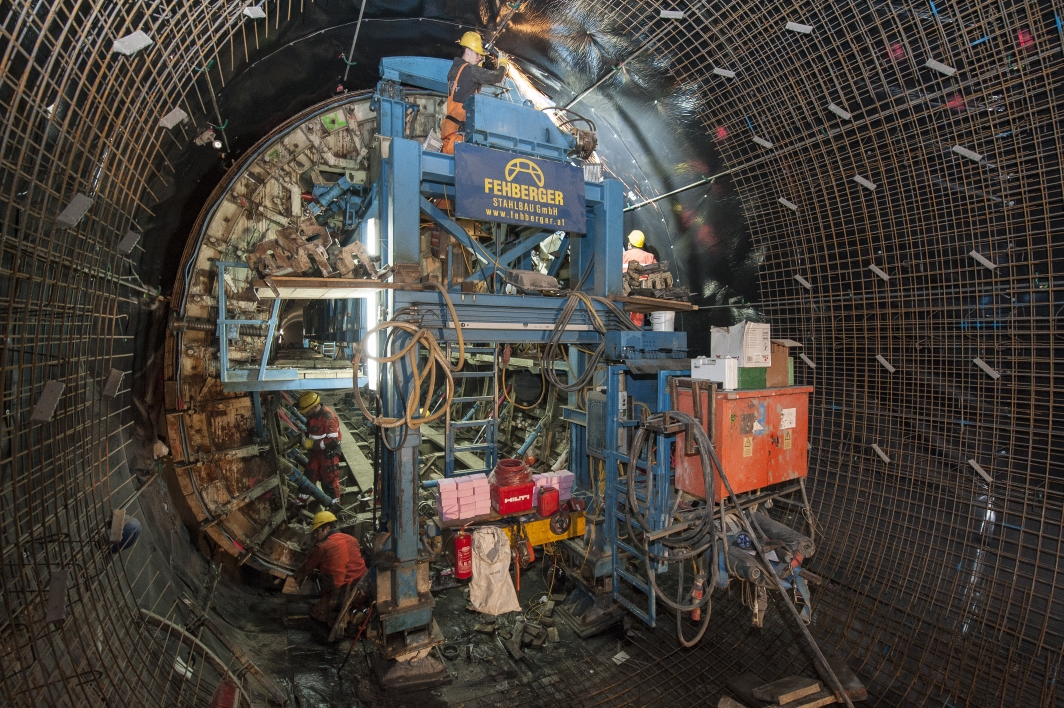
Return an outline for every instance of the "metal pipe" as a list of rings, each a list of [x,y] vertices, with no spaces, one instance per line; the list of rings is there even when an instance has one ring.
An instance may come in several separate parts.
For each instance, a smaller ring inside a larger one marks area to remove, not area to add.
[[[303,493],[313,496],[321,505],[327,509],[333,507],[333,499],[329,496],[315,484],[305,477],[297,467],[286,460],[279,459],[279,463],[283,467],[287,466],[290,470],[287,476],[290,481]]]
[[[357,41],[363,17],[364,10],[366,5],[366,0],[362,0],[358,19],[356,25],[355,31],[351,45],[351,47],[345,60],[346,65],[343,80],[345,83],[348,78],[350,67],[353,62],[353,54]]]
[[[523,443],[514,456],[520,460],[543,431],[543,421],[541,420],[533,430],[529,432]]]
[[[170,327],[173,332],[189,331],[214,332],[217,330],[217,324],[208,320],[174,316],[171,320]],[[240,335],[247,336],[266,336],[268,332],[267,328],[254,325],[238,325],[238,331]]]
[[[622,70],[626,63],[630,61],[649,49],[651,45],[659,36],[662,33],[659,31],[631,55],[619,63],[593,84],[564,105],[563,108],[567,109],[584,98],[613,76],[615,72]]]
[[[705,177],[697,182],[685,186],[657,196],[634,205],[629,206],[624,209],[624,212],[630,212],[669,197],[706,184],[712,184],[717,177],[730,173],[731,169],[727,171],[720,173],[711,177]]]
[[[822,677],[826,678],[832,689],[848,708],[854,708],[852,701],[828,662],[794,604],[790,599],[780,577],[772,571],[773,567],[752,525],[752,515],[743,509],[724,471],[714,447],[710,444],[708,451],[740,519],[766,569],[769,576],[780,593],[807,643],[813,651],[818,670]]]

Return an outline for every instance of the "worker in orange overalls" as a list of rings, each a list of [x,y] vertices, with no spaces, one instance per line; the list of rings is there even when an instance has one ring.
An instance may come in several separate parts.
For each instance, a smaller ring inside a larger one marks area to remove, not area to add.
[[[312,617],[328,624],[332,623],[339,604],[353,584],[357,584],[354,591],[369,594],[367,567],[361,554],[359,542],[350,535],[335,531],[337,517],[330,511],[319,511],[312,519],[311,534],[315,544],[309,553],[307,558],[294,577],[298,586],[313,572],[319,572],[324,585],[322,597],[311,611]]]
[[[628,234],[627,241],[628,246],[622,255],[622,272],[627,273],[630,262],[635,261],[642,265],[649,265],[657,262],[656,256],[644,249],[645,241],[645,235],[641,230],[635,229]],[[637,326],[644,326],[644,313],[629,313],[630,320]]]
[[[441,133],[444,154],[454,154],[454,144],[463,140],[460,130],[464,128],[466,117],[464,102],[473,94],[479,92],[483,85],[500,83],[505,77],[509,63],[506,57],[498,56],[498,69],[490,70],[480,66],[486,53],[481,36],[475,31],[465,32],[458,42],[464,49],[463,54],[455,59],[448,73],[448,94],[446,108],[446,116],[442,122]]]
[[[323,490],[332,495],[334,504],[338,503],[341,495],[341,487],[339,479],[340,447],[340,435],[339,420],[335,413],[323,404],[318,393],[309,390],[300,396],[296,409],[307,419],[305,446],[308,452],[309,463],[306,468],[307,476],[310,482],[315,484],[321,481]]]

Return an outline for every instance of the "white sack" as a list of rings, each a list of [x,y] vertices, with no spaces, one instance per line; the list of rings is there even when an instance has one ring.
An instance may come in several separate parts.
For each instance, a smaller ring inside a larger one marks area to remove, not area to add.
[[[485,614],[496,615],[514,611],[521,612],[521,607],[509,573],[511,554],[509,540],[503,529],[495,527],[487,527],[474,530],[472,546],[473,573],[470,585],[470,600],[474,610]]]

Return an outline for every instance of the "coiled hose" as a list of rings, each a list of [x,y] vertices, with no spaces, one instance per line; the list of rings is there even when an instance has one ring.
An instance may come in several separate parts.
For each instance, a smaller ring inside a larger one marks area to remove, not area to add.
[[[688,649],[699,642],[706,631],[711,613],[711,596],[719,575],[717,538],[719,532],[714,524],[713,513],[715,494],[715,481],[714,468],[723,476],[712,450],[712,443],[697,418],[679,411],[672,411],[667,414],[669,418],[685,424],[697,443],[702,464],[706,505],[689,516],[696,518],[680,522],[692,526],[683,532],[660,537],[654,541],[669,549],[666,555],[651,551],[651,542],[644,531],[641,536],[647,579],[657,599],[676,612],[678,641]],[[630,537],[634,541],[640,538],[635,528],[648,529],[647,519],[640,510],[636,489],[638,462],[651,432],[647,426],[664,423],[665,414],[657,414],[645,420],[637,430],[630,449],[627,470],[627,511],[625,515]],[[659,563],[680,563],[677,600],[671,600],[659,587],[651,565],[652,560]],[[702,598],[686,605],[682,603],[683,563],[690,559],[696,565],[696,577],[708,578]],[[704,608],[701,625],[695,637],[689,640],[682,635],[682,614]]]
[[[380,323],[368,331],[365,337],[354,348],[352,363],[353,367],[353,392],[355,401],[365,418],[374,425],[386,429],[405,427],[416,429],[439,418],[448,410],[454,395],[454,381],[452,373],[461,370],[465,360],[464,338],[461,325],[453,304],[445,288],[440,283],[427,283],[440,292],[455,328],[458,351],[458,361],[456,365],[452,364],[449,356],[439,344],[431,332],[412,323],[393,319]],[[362,358],[382,364],[391,364],[406,358],[412,378],[409,395],[406,399],[404,415],[400,417],[389,417],[371,414],[361,396],[357,380],[358,366]],[[365,353],[364,346],[369,336],[387,329],[402,331],[410,335],[410,340],[396,353],[379,357]],[[436,393],[436,364],[444,370],[446,390],[443,403],[435,413],[420,414],[430,404]],[[430,355],[424,365],[420,366],[420,347],[427,349]],[[422,384],[427,381],[429,386],[422,394]]]

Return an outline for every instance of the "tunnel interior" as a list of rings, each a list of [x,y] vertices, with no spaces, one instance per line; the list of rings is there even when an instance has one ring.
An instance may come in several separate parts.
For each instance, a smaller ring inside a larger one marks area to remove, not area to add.
[[[236,656],[248,655],[299,705],[561,705],[715,705],[730,678],[752,670],[768,678],[813,672],[813,662],[784,613],[755,630],[735,593],[720,593],[708,638],[691,651],[676,646],[671,620],[559,650],[532,670],[497,676],[481,661],[482,684],[411,697],[381,693],[337,650],[294,619],[307,609],[281,597],[268,568],[238,563],[189,519],[179,479],[195,456],[175,462],[167,415],[178,408],[166,384],[186,353],[167,332],[192,284],[200,231],[260,147],[305,116],[372,92],[383,56],[456,57],[456,37],[470,28],[492,37],[540,93],[595,120],[603,172],[624,185],[624,231],[640,228],[700,309],[677,316],[694,356],[709,353],[709,327],[749,320],[771,323],[775,335],[800,343],[794,383],[814,386],[810,409],[808,492],[817,523],[812,633],[825,652],[846,659],[876,705],[1046,706],[1059,704],[1064,608],[1060,598],[1064,460],[1058,442],[1064,384],[1060,370],[1064,204],[1061,175],[1064,56],[1061,11],[1046,3],[589,2],[402,2],[123,3],[22,1],[1,8],[4,130],[0,143],[3,230],[0,292],[5,300],[0,478],[3,573],[0,583],[0,692],[10,705],[209,705],[226,682],[258,705],[274,698]],[[283,316],[285,339],[302,340],[327,317],[295,306]],[[140,30],[151,42],[130,55],[115,50],[115,41]],[[205,631],[190,606],[210,607],[221,632]],[[461,597],[442,601],[461,616]],[[161,123],[176,108],[188,119]]]

